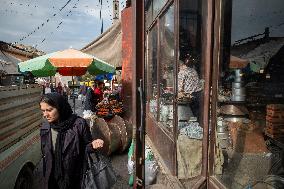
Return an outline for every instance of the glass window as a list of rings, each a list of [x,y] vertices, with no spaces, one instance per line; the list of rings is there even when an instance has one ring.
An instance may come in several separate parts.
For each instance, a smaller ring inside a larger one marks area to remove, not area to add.
[[[146,22],[145,24],[147,29],[152,23],[153,19],[153,2],[151,1],[147,1],[145,5],[146,9],[145,7],[145,18]]]
[[[227,22],[224,21],[228,14],[225,5],[222,17],[224,25],[221,31],[228,31],[228,26],[231,31],[222,33],[221,39],[230,39],[221,43],[220,72],[217,92],[218,98],[216,136],[214,172],[217,177],[226,187],[231,189],[248,188],[283,188],[283,156],[284,132],[280,130],[280,125],[284,125],[284,121],[283,117],[284,107],[284,29],[283,21],[284,15],[284,5],[283,0],[266,1],[250,0],[241,0],[237,1],[232,1],[232,19]],[[220,1],[226,5],[225,1]]]
[[[174,76],[175,54],[174,25],[174,7],[175,6],[171,5],[166,12],[160,19],[159,26],[160,36],[159,40],[160,48],[159,62],[160,78],[159,80],[160,84],[160,96],[159,100],[160,106],[160,112],[159,120],[166,129],[172,132],[173,130],[173,114],[174,80]]]
[[[148,69],[147,76],[147,97],[149,104],[149,112],[156,118],[157,118],[158,104],[158,94],[157,75],[158,75],[157,68],[157,53],[158,40],[157,25],[155,25],[149,32],[147,38],[148,38],[147,45],[147,65]]]
[[[155,18],[161,10],[165,4],[166,4],[167,0],[154,0],[153,3],[153,17]]]
[[[200,59],[201,53],[201,10],[200,0],[181,0],[179,10],[179,50],[178,73],[177,87],[178,97],[177,104],[178,126],[177,154],[178,172],[178,177],[181,179],[187,179],[188,181],[187,185],[194,184],[196,181],[195,177],[201,175],[202,163],[202,149],[203,129],[200,118],[201,110],[201,101],[203,93],[203,83],[202,74],[200,73],[201,67],[201,63]]]

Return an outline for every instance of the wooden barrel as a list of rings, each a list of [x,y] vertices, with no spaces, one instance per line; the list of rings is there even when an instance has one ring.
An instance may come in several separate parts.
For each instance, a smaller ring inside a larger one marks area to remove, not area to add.
[[[120,151],[121,146],[121,142],[122,130],[120,126],[118,124],[114,123],[109,123],[108,121],[108,125],[111,131],[115,131],[116,133],[117,134],[112,136],[117,138],[111,140],[113,141],[110,145],[111,153],[112,153],[118,150]]]
[[[120,129],[120,145],[118,149],[119,152],[123,152],[126,148],[127,140],[127,133],[125,123],[123,119],[119,116],[115,115],[108,123],[109,124],[113,124],[117,125]]]
[[[125,121],[127,133],[128,133],[127,138],[128,136],[128,144],[129,146],[132,140],[133,128],[132,124],[128,121]]]
[[[108,125],[108,123],[102,118],[93,118],[95,119],[91,119],[90,122],[91,132],[94,139],[98,139],[99,138],[103,140],[104,141],[104,145],[102,151],[104,154],[109,155],[118,149],[118,148],[120,144],[120,132],[121,132],[118,126],[113,125],[115,124]]]
[[[118,125],[120,129],[121,133],[120,138],[121,144],[118,150],[120,152],[124,152],[128,147],[130,143],[132,137],[131,132],[127,127],[126,123],[125,123],[124,119],[117,115],[113,117],[109,122],[109,124],[114,123]]]

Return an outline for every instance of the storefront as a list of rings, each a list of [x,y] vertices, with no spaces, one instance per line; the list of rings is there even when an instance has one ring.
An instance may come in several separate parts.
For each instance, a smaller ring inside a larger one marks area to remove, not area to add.
[[[247,1],[231,1],[219,0],[212,2],[193,0],[188,1],[182,0],[162,1],[146,0],[143,5],[144,9],[136,9],[136,15],[144,13],[144,33],[137,35],[145,49],[137,51],[138,55],[144,54],[143,59],[136,62],[136,67],[143,65],[143,69],[136,69],[136,75],[143,79],[145,91],[145,114],[141,114],[146,119],[146,138],[155,149],[157,155],[167,173],[177,178],[186,188],[245,188],[251,186],[263,187],[283,182],[282,176],[283,146],[283,132],[279,127],[284,126],[283,111],[283,105],[272,104],[284,104],[283,69],[284,34],[283,23],[283,4],[280,0],[270,3],[253,0]],[[139,33],[140,26],[135,29]]]
[[[161,163],[168,173],[175,176],[188,185],[200,187],[206,184],[207,167],[208,135],[209,94],[210,52],[208,54],[210,35],[211,26],[208,13],[210,5],[205,2],[195,0],[187,1],[145,1],[145,44],[146,48],[145,53],[144,79],[145,83],[146,109],[145,120],[146,118],[146,137],[161,158]]]
[[[276,0],[272,2],[252,0],[246,1],[231,1],[217,0],[215,4],[214,38],[212,80],[212,98],[211,131],[209,157],[209,188],[280,188],[284,188],[283,175],[283,133],[282,129],[284,124],[283,114],[284,94],[284,81],[283,77],[284,71],[284,32],[283,21],[284,15],[283,10],[284,6],[283,1]]]

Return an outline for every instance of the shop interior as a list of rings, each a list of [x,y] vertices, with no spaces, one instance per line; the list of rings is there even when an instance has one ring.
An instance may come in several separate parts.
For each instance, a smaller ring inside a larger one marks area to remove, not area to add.
[[[220,51],[218,59],[213,60],[211,77],[210,106],[209,131],[211,148],[208,155],[209,167],[213,163],[213,169],[209,174],[214,176],[225,187],[234,189],[252,187],[266,188],[273,185],[274,188],[283,188],[284,164],[284,66],[284,44],[283,3],[279,0],[268,2],[253,0],[248,1],[241,0],[237,1],[220,1],[226,4],[222,8]],[[147,100],[150,116],[170,139],[177,137],[176,146],[177,177],[189,188],[195,184],[201,174],[202,164],[203,135],[202,114],[204,105],[202,101],[204,92],[204,74],[206,65],[202,65],[202,9],[201,2],[196,0],[179,1],[179,17],[178,52],[175,47],[176,41],[174,13],[174,5],[168,5],[153,24],[148,8],[146,12],[147,40]],[[214,40],[218,37],[214,32]],[[164,157],[165,163],[170,162]],[[212,49],[214,55],[216,50]],[[228,6],[228,2],[233,3]]]
[[[214,173],[219,180],[228,188],[283,188],[284,184],[284,116],[284,51],[283,2],[281,6],[281,1],[265,2],[258,2],[252,0],[248,1],[233,1],[232,8],[232,21],[229,25],[224,24],[224,28],[231,26],[231,33],[224,32],[224,46],[221,57],[222,62],[219,68],[217,113],[215,134],[216,133]],[[247,6],[245,10],[241,7]]]

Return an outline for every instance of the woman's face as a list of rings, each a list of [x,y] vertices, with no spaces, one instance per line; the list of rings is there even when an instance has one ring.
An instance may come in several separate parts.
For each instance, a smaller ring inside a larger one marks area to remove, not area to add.
[[[55,122],[59,120],[59,114],[58,110],[54,107],[53,107],[48,104],[44,102],[41,102],[40,105],[41,110],[43,114],[43,117],[46,118],[49,123]]]

